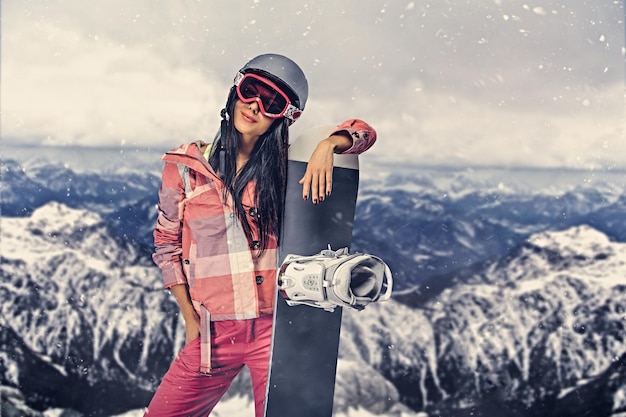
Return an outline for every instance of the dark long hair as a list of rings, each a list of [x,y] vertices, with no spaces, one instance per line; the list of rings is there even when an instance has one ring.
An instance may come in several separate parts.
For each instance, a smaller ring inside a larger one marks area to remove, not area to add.
[[[209,162],[215,170],[219,170],[225,185],[225,190],[231,194],[235,203],[235,209],[249,243],[254,248],[253,243],[252,226],[249,220],[256,221],[259,232],[258,248],[257,257],[267,248],[271,234],[279,240],[283,215],[286,187],[288,148],[288,119],[284,118],[275,120],[268,130],[258,139],[248,161],[237,175],[236,160],[240,144],[240,133],[235,129],[233,121],[234,107],[237,97],[233,87],[230,92],[225,110],[228,117],[223,116],[222,127],[213,144]],[[255,185],[254,208],[253,212],[242,204],[243,196],[247,185],[252,181]],[[223,161],[220,165],[220,150],[224,155]]]

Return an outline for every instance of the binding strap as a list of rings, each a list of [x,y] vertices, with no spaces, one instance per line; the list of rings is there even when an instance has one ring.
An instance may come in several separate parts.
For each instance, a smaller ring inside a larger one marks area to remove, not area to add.
[[[385,301],[390,298],[393,285],[393,279],[392,274],[387,264],[377,256],[358,253],[350,255],[346,247],[333,252],[330,248],[312,256],[302,256],[291,254],[287,255],[278,272],[278,289],[289,305],[296,305],[301,304],[332,311],[337,307],[349,307],[360,311],[372,302]]]

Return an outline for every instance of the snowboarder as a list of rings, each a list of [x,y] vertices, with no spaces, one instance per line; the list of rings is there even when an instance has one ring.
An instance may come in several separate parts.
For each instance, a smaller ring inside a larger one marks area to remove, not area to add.
[[[154,232],[155,248],[154,261],[161,268],[165,287],[174,295],[185,322],[186,343],[168,370],[147,409],[146,416],[207,416],[245,365],[249,368],[254,392],[256,416],[262,417],[269,362],[276,280],[277,248],[284,206],[289,126],[300,117],[308,98],[308,83],[300,67],[286,56],[266,54],[253,58],[238,71],[222,114],[221,126],[212,144],[197,142],[186,144],[165,153],[157,223]],[[317,204],[330,194],[332,186],[333,153],[362,153],[376,141],[376,131],[362,120],[352,119],[340,124],[334,133],[320,142],[312,155],[302,180],[302,197]]]

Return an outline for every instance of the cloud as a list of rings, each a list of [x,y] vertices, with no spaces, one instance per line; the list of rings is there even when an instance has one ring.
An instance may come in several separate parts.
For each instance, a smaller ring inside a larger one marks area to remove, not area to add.
[[[622,141],[624,117],[624,12],[622,1],[604,0],[593,5],[555,0],[536,5],[524,1],[366,2],[354,0],[307,2],[252,0],[229,5],[216,1],[180,1],[151,0],[96,2],[36,0],[2,3],[2,138],[29,143],[149,146],[169,147],[190,139],[213,137],[233,73],[250,58],[268,50],[289,55],[303,67],[311,85],[311,97],[304,116],[294,127],[294,134],[308,127],[359,116],[378,128],[380,141],[371,154],[389,160],[407,160],[422,164],[517,165],[582,167],[615,164],[626,167]]]
[[[3,88],[2,95],[4,136],[21,140],[52,145],[117,145],[123,142],[144,145],[153,142],[159,143],[176,138],[195,137],[208,131],[207,109],[219,107],[223,93],[216,94],[216,87],[221,85],[223,91],[228,87],[195,69],[173,65],[149,48],[142,45],[127,45],[101,35],[93,35],[78,31],[74,28],[66,28],[44,21],[18,31],[4,31]]]

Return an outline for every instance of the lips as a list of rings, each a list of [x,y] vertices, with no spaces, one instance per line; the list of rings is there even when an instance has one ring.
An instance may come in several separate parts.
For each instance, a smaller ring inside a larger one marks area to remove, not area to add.
[[[256,119],[251,116],[247,115],[245,112],[241,112],[241,113],[243,120],[249,123],[256,123]]]

